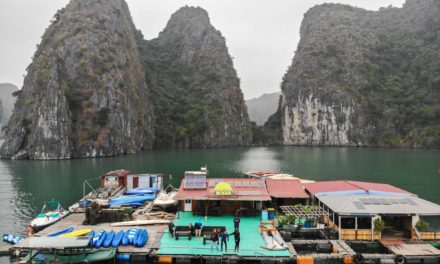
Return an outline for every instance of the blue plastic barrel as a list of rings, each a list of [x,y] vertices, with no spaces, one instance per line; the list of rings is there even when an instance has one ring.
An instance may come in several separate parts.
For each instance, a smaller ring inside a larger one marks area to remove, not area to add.
[[[266,210],[262,210],[262,214],[261,219],[263,221],[268,221],[268,211]]]
[[[131,259],[131,255],[129,254],[123,254],[119,253],[117,254],[116,255],[116,259],[119,260],[129,260]]]
[[[266,211],[268,211],[268,218],[269,220],[273,220],[275,217],[275,210],[272,208],[270,208]]]

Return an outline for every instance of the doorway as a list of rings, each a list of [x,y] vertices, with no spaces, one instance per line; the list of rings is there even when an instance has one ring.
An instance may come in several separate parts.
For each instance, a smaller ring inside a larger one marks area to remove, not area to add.
[[[388,215],[380,217],[386,223],[382,231],[382,239],[394,240],[399,239],[411,239],[412,218],[411,216],[393,215]]]

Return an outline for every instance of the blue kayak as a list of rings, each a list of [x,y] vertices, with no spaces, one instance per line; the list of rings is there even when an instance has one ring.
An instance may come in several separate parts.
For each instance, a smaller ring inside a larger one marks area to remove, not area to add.
[[[103,243],[102,242],[102,246],[106,248],[110,246],[114,238],[115,234],[115,232],[113,230],[108,233],[107,234],[105,239]]]
[[[103,233],[104,231],[102,230],[94,234],[94,236],[92,238],[91,242],[91,246],[95,246],[94,245],[99,239]]]
[[[158,189],[156,188],[138,187],[133,189],[132,189],[125,192],[125,195],[145,195],[154,194],[158,192]]]
[[[107,236],[107,232],[105,231],[104,231],[94,245],[95,248],[100,248],[105,240],[106,236]]]
[[[142,203],[146,201],[151,201],[155,199],[155,196],[153,195],[145,195],[143,196],[136,196],[124,197],[120,197],[109,200],[108,204],[111,205],[120,205],[132,203]]]
[[[111,205],[110,207],[114,207],[127,206],[135,207],[139,207],[144,205],[143,203],[133,202],[131,203],[127,203],[115,205]]]
[[[140,230],[141,229],[133,228],[135,229],[130,229],[128,232],[128,236],[129,244],[130,244],[134,245],[135,239],[136,241],[138,234],[139,236]]]
[[[146,243],[148,239],[148,234],[146,230],[140,230],[134,242],[135,247],[141,247],[145,246]]]
[[[49,237],[56,237],[60,235],[72,232],[75,229],[72,227],[68,227],[70,228],[67,228],[58,232],[50,234],[50,235],[47,236]]]
[[[93,247],[93,239],[95,236],[95,232],[92,230],[87,236],[92,238],[89,243],[89,247]]]
[[[124,232],[123,230],[120,230],[115,236],[112,242],[112,247],[118,247],[121,243],[125,233]]]
[[[12,244],[16,244],[20,242],[22,239],[23,241],[23,237],[15,235],[9,234],[3,234],[3,240],[7,242]]]

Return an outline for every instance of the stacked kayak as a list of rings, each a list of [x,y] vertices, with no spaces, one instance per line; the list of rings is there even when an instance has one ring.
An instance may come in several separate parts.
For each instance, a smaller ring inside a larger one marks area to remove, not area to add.
[[[139,195],[137,196],[145,195],[149,195],[156,194],[159,190],[156,188],[138,187],[133,189],[132,189],[125,192],[125,195]]]
[[[68,227],[70,228],[67,228],[58,232],[54,233],[48,235],[48,237],[55,237],[68,233],[72,232],[75,229],[72,227]]]
[[[20,236],[9,234],[3,234],[3,240],[7,242],[12,244],[16,244],[20,242],[20,241],[24,239]]]
[[[93,230],[90,229],[79,229],[81,230],[74,231],[67,233],[61,234],[60,237],[73,237],[84,236],[88,234]]]
[[[113,231],[107,232],[103,230],[99,231],[100,232],[95,233],[91,241],[90,246],[95,248],[106,247],[117,247],[120,245],[126,246],[129,245],[133,245],[136,247],[141,247],[145,246],[145,245],[148,240],[148,233],[145,229],[131,228],[125,232],[121,230],[116,233]]]
[[[137,195],[135,196],[119,197],[109,200],[108,204],[111,206],[126,205],[138,206],[143,205],[144,202],[149,201],[153,201],[155,198],[154,194],[150,194],[148,195],[143,195],[141,196]]]

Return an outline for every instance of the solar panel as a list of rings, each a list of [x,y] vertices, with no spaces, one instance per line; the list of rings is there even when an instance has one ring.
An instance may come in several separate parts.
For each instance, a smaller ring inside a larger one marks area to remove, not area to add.
[[[242,186],[245,187],[250,187],[250,183],[246,181],[244,181],[243,183],[242,181]]]
[[[406,198],[403,200],[407,201],[408,204],[412,206],[417,206],[417,202],[416,204],[412,199],[408,198]]]
[[[187,175],[185,178],[184,189],[205,189],[206,187],[206,176],[194,175]]]
[[[388,199],[388,201],[392,204],[399,204],[399,202],[397,200],[393,199]]]
[[[366,209],[362,204],[360,201],[353,201],[353,203],[357,209]]]
[[[370,198],[370,203],[376,205],[380,205],[381,203],[378,199],[374,198]]]
[[[361,198],[359,199],[362,204],[367,205],[371,204],[369,199],[367,198]]]
[[[239,192],[239,195],[261,195],[261,192],[259,191],[243,191]]]
[[[258,187],[257,182],[251,182],[250,185],[251,183],[251,187],[257,187],[257,185]]]
[[[380,198],[382,199],[378,199],[381,203],[383,205],[390,205],[391,203],[386,200],[388,199]]]
[[[242,182],[241,181],[237,181],[236,183],[235,181],[235,187],[241,187],[242,186]]]

